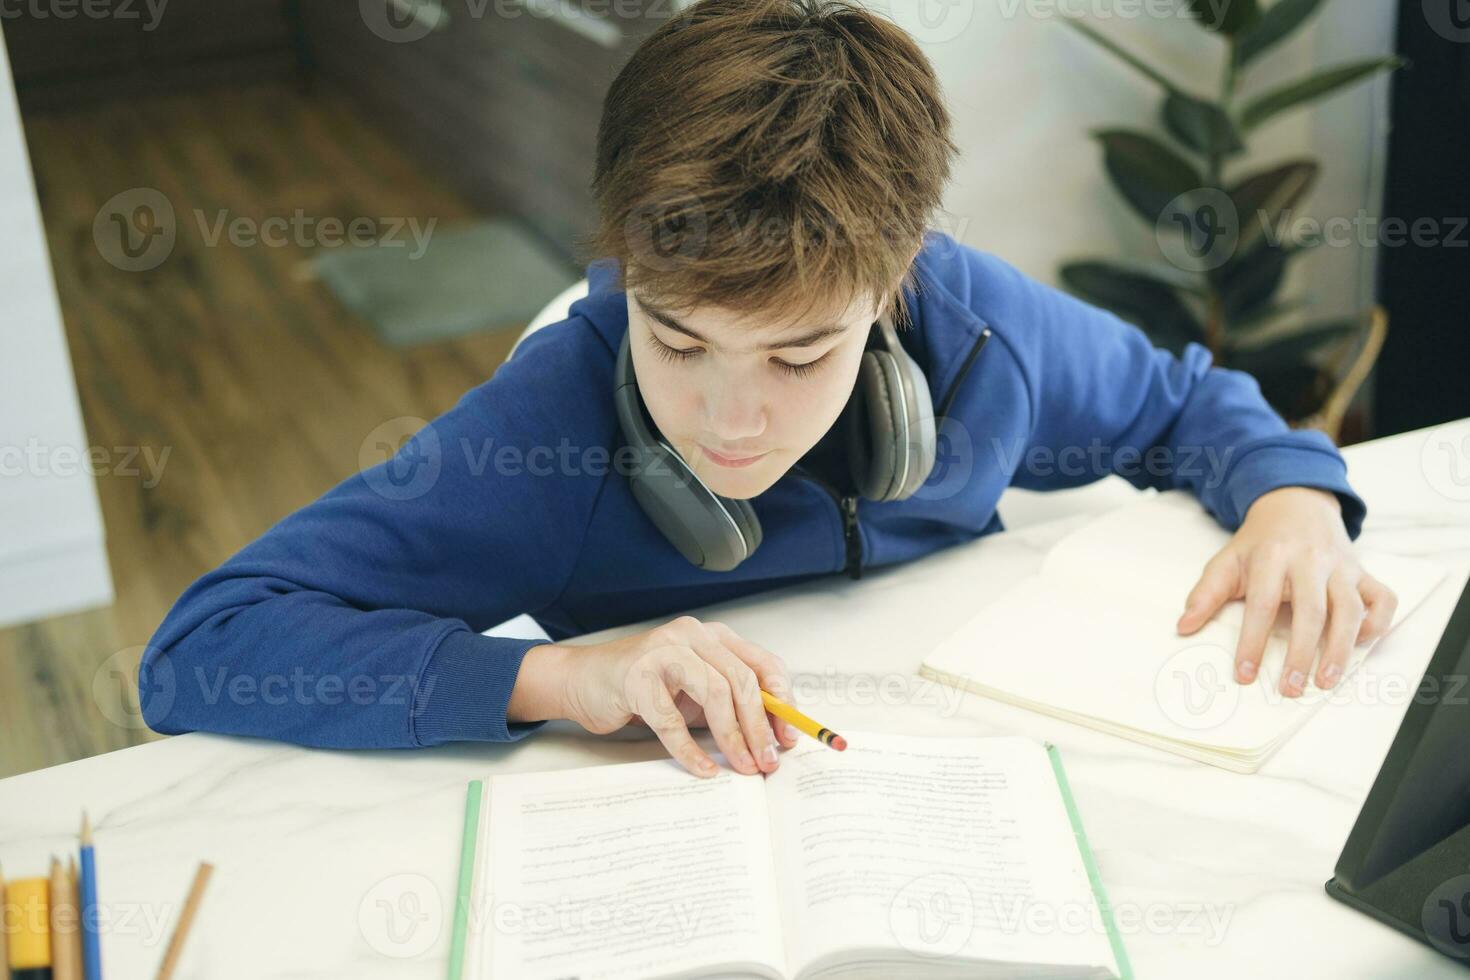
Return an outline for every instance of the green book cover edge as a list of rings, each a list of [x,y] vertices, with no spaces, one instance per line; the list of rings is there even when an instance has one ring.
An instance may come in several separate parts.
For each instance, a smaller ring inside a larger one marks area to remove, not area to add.
[[[460,863],[458,879],[455,912],[449,960],[448,980],[461,980],[465,956],[479,828],[480,810],[484,787],[483,780],[469,781],[466,800]]]
[[[1048,742],[1046,748],[1084,864],[1093,893],[1098,904],[1100,916],[1108,932],[1109,941],[1119,968],[1121,980],[1132,980],[1133,976],[1131,965],[1115,922],[1111,905],[1109,901],[1065,773],[1059,752],[1056,746]]]

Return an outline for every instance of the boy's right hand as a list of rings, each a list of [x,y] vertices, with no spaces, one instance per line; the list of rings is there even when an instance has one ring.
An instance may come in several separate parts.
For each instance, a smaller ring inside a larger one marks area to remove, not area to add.
[[[742,773],[771,772],[778,766],[778,746],[794,746],[798,733],[766,711],[760,693],[761,687],[782,700],[790,700],[789,676],[780,658],[738,635],[727,625],[684,616],[653,629],[607,643],[584,645],[549,645],[561,659],[560,714],[596,734],[608,734],[636,721],[652,729],[674,759],[697,776],[714,776],[718,767],[691,737],[690,727],[708,727],[731,767]],[[527,652],[528,660],[548,647],[536,647]]]

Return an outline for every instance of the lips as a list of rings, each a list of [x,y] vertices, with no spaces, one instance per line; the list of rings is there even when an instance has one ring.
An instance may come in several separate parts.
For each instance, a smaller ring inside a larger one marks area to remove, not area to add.
[[[737,468],[751,465],[768,455],[768,452],[751,455],[735,456],[730,456],[719,453],[701,445],[702,452],[713,462],[724,467]]]

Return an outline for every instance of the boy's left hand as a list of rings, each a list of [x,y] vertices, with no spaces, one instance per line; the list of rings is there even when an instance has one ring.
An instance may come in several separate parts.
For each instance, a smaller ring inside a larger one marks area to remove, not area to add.
[[[1318,688],[1331,688],[1341,679],[1352,646],[1381,636],[1391,624],[1398,600],[1392,591],[1361,568],[1344,527],[1339,499],[1331,492],[1305,487],[1285,487],[1263,494],[1249,507],[1244,520],[1227,545],[1209,561],[1188,598],[1177,628],[1182,635],[1192,634],[1202,627],[1229,599],[1245,599],[1245,613],[1235,660],[1235,679],[1250,684],[1257,675],[1267,639],[1282,602],[1292,603],[1292,621],[1288,652],[1279,687],[1286,696],[1300,697],[1320,642],[1323,649],[1315,678]]]

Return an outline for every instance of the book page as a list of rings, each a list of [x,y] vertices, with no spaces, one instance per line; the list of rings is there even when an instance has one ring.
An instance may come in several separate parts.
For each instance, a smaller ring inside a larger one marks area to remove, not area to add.
[[[1192,498],[1180,492],[1152,496],[1109,513],[1067,536],[1050,550],[1039,575],[1027,577],[956,630],[925,657],[924,671],[965,683],[982,692],[1064,717],[1220,751],[1255,754],[1270,748],[1325,700],[1353,697],[1356,687],[1346,683],[1371,646],[1355,647],[1337,689],[1318,690],[1311,669],[1303,697],[1289,699],[1278,690],[1290,639],[1290,607],[1282,608],[1266,645],[1257,682],[1238,686],[1232,675],[1244,609],[1241,600],[1230,601],[1206,626],[1191,636],[1179,636],[1175,624],[1205,562],[1230,538]],[[1445,576],[1433,562],[1359,550],[1364,566],[1399,594],[1395,625],[1411,613]]]
[[[787,754],[766,783],[777,855],[789,962],[798,973],[837,962],[923,962],[960,969],[966,959],[1070,966],[1105,976],[1115,963],[1049,758],[1040,744],[1021,738],[939,738],[848,732],[849,748],[841,753],[807,740]]]
[[[488,966],[482,976],[579,980],[658,977],[738,963],[737,971],[779,977],[785,966],[776,901],[766,801],[761,776],[744,776],[727,769],[706,780],[690,775],[670,759],[650,762],[493,777],[489,782],[487,836],[481,845],[488,887],[477,910],[479,941],[489,947],[477,961]]]

